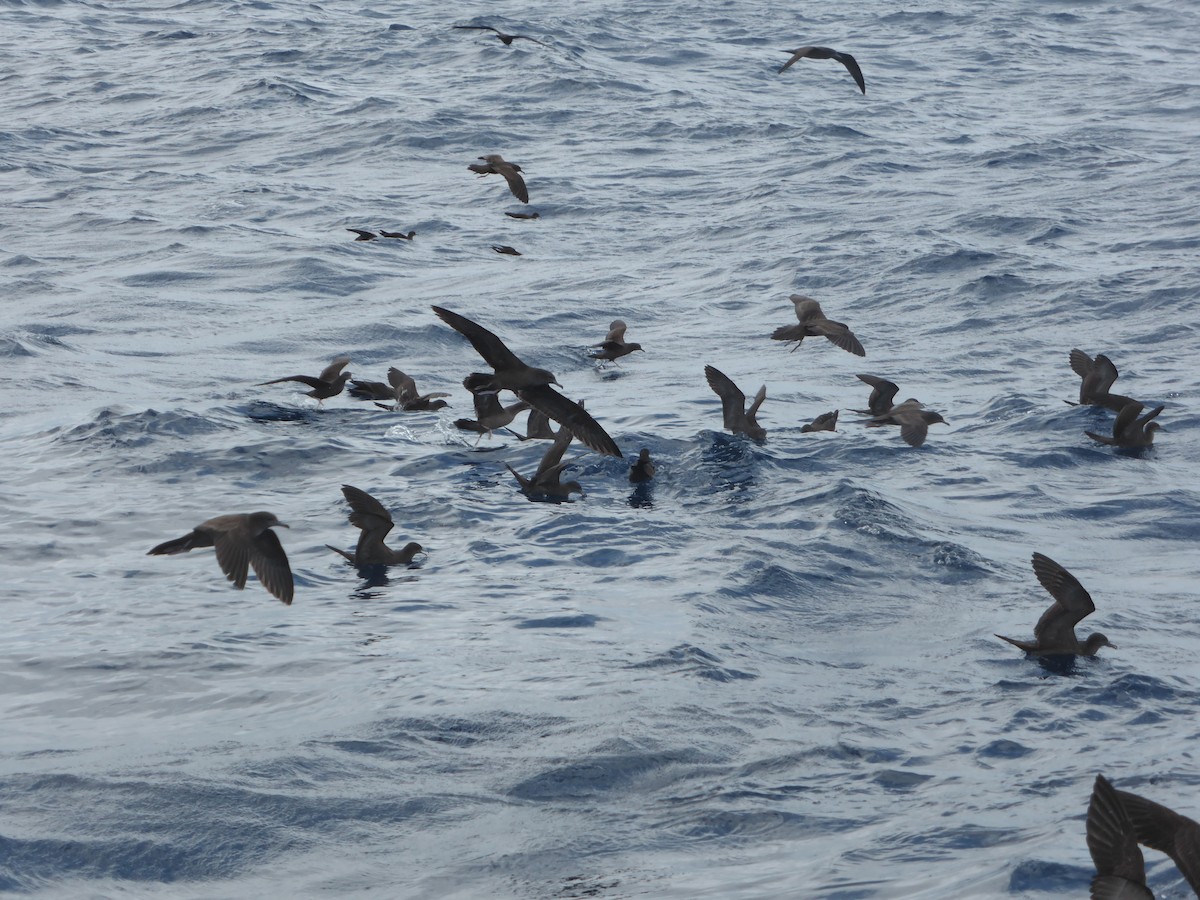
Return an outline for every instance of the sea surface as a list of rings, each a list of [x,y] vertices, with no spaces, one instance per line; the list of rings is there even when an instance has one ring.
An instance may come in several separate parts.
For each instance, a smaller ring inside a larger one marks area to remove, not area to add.
[[[47,898],[837,898],[1082,898],[1094,871],[1083,833],[1095,774],[1200,819],[1200,644],[1200,55],[1194,5],[1174,2],[780,2],[422,3],[0,1],[0,449],[0,892]],[[531,503],[504,467],[533,470],[547,444],[457,431],[472,407],[461,378],[487,366],[431,305],[478,320],[530,364],[544,367],[612,433],[626,459],[568,450],[586,497]],[[236,592],[207,551],[153,558],[145,552],[215,514],[272,510],[297,581],[290,608],[252,582]],[[1060,561],[1090,590],[1098,609],[1079,631],[1101,630],[1118,646],[1070,666],[1041,666],[993,635],[1027,636],[1050,601],[1029,566],[1035,550]],[[1113,452],[1083,434],[1111,431],[1112,413],[1080,406],[1068,352],[1108,353],[1122,372],[1113,390],[1165,408],[1152,450]],[[356,377],[379,381],[395,365],[454,404],[436,413],[391,413],[343,394],[319,403],[279,377],[315,373],[343,353]],[[362,575],[325,546],[354,546],[341,484],[368,490],[394,513],[393,544],[423,543],[417,565]],[[860,422],[868,391],[855,374],[883,375],[946,417],[920,449]],[[793,319],[792,293],[810,295],[863,341],[865,360],[812,337],[793,353],[768,335]],[[726,433],[703,366],[721,368],[750,396],[765,382],[764,444]],[[491,152],[523,167],[530,205],[465,166]],[[837,61],[805,59],[778,75],[786,50],[808,43],[852,52],[866,77],[865,97]],[[646,350],[601,368],[586,356],[617,318]],[[1160,898],[1192,895],[1168,859],[1148,850],[1149,884]],[[659,463],[655,480],[634,490],[626,466],[643,446]],[[413,241],[355,242],[348,227],[418,232]],[[804,422],[839,408],[837,433],[802,434]],[[512,43],[455,24],[491,25],[537,39]]]

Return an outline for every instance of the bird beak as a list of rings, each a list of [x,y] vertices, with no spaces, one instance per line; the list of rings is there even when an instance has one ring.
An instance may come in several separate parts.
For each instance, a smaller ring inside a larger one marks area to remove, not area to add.
[[[280,522],[276,522],[274,527],[280,527],[289,528],[290,530],[290,526],[285,523]]]
[[[560,388],[561,390],[562,386],[562,385],[555,380],[556,381],[550,382],[554,385]]]
[[[1111,649],[1118,649],[1118,646],[1110,642],[1108,645]]]

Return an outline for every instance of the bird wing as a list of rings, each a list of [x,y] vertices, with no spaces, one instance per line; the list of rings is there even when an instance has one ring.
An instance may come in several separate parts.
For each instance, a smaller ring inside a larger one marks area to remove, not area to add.
[[[872,375],[859,374],[856,377],[873,388],[868,402],[869,410],[877,414],[891,408],[895,397],[898,392],[898,386],[891,381]]]
[[[816,320],[810,323],[810,327],[815,331],[824,336],[840,348],[853,354],[861,357],[865,356],[865,351],[861,344],[856,337],[845,324],[825,318]]]
[[[1062,566],[1045,555],[1035,552],[1032,556],[1032,568],[1041,585],[1055,598],[1055,602],[1043,614],[1033,630],[1040,645],[1054,647],[1076,645],[1074,626],[1095,610],[1094,602],[1087,591],[1074,576]]]
[[[452,27],[461,30],[486,30],[491,31],[497,34],[501,34],[503,33],[491,26],[477,25],[456,25]]]
[[[777,74],[780,74],[786,70],[801,59],[806,57],[814,48],[808,46],[789,51],[784,51],[792,54],[791,58],[778,70]]]
[[[218,530],[213,533],[216,558],[227,579],[239,589],[244,589],[248,573],[251,539],[244,526]]]
[[[371,231],[354,228],[347,228],[346,230],[353,233],[355,233],[359,236],[355,240],[367,241],[376,239],[377,235]]]
[[[324,368],[318,377],[319,380],[327,384],[334,382],[339,376],[342,370],[350,362],[351,356],[339,356],[332,361],[328,366]]]
[[[287,556],[276,534],[268,527],[249,543],[249,562],[262,585],[274,596],[286,604],[290,605],[294,595],[294,583]],[[243,568],[243,581],[245,577]]]
[[[1138,421],[1138,424],[1143,427],[1162,412],[1165,407],[1163,405],[1159,405],[1144,416]]]
[[[1086,837],[1089,850],[1099,876],[1111,876],[1115,879],[1123,879],[1145,888],[1145,864],[1131,819],[1112,785],[1103,776],[1097,775],[1087,813]]]
[[[835,52],[832,57],[843,64],[850,73],[854,79],[861,92],[865,95],[865,81],[861,70],[854,57],[848,53],[840,52]]]
[[[493,392],[472,393],[477,419],[481,424],[484,418],[491,418],[503,414],[503,408],[499,401],[498,394]]]
[[[913,408],[902,411],[894,417],[900,426],[901,439],[913,447],[920,447],[925,441],[928,434],[928,425],[919,409]]]
[[[549,418],[539,410],[531,408],[528,416],[526,430],[527,439],[543,439],[548,437],[552,438],[555,436],[549,425]]]
[[[388,510],[375,498],[362,490],[350,485],[342,485],[342,491],[355,516],[351,517],[351,522],[361,529],[367,527],[354,521],[356,516],[379,520],[379,525],[385,525],[384,535],[393,527],[393,520]]]
[[[711,389],[718,395],[722,402],[724,427],[732,431],[737,429],[741,424],[741,420],[745,415],[745,395],[728,376],[714,367],[706,365],[704,372]]]
[[[771,338],[774,340],[789,341],[795,341],[798,346],[806,335],[806,325],[791,325],[789,326],[780,326],[772,333]]]
[[[1131,793],[1123,791],[1115,791],[1132,821],[1138,842],[1170,856],[1193,890],[1200,894],[1200,824],[1161,805]]]
[[[524,203],[529,203],[529,196],[527,187],[517,168],[511,164],[506,162],[499,164],[493,164],[493,169],[504,177],[512,194],[520,201]]]
[[[1104,394],[1109,392],[1119,375],[1117,367],[1106,355],[1100,354],[1094,359],[1091,375],[1094,379],[1091,387],[1097,394]]]
[[[1114,421],[1113,428],[1113,437],[1118,438],[1132,427],[1145,407],[1140,402],[1134,401],[1122,407]]]
[[[505,462],[506,467],[518,481],[522,490],[527,493],[534,489],[534,481],[525,477],[515,470],[512,466]]]
[[[434,312],[445,322],[469,340],[481,357],[495,369],[523,368],[525,364],[494,334],[471,320],[444,308],[433,306]]]
[[[314,389],[319,389],[328,386],[328,382],[325,382],[318,378],[304,375],[298,375],[296,376],[290,376],[262,383],[257,386],[262,386],[286,382],[297,382],[302,383]]]
[[[622,457],[620,449],[609,435],[583,407],[558,393],[548,385],[537,385],[520,389],[517,393],[518,397],[553,420],[567,427],[582,444],[603,455]]]
[[[524,35],[514,35],[513,38],[514,40],[518,39],[522,39],[527,40],[542,46],[549,46],[544,43],[531,37]]]
[[[407,403],[420,398],[414,380],[397,368],[393,367],[388,369],[388,381],[395,390],[395,397],[401,403]]]
[[[1070,366],[1077,375],[1082,378],[1086,378],[1094,366],[1094,362],[1090,356],[1083,351],[1077,348],[1073,348],[1070,352],[1069,357]]]
[[[549,471],[558,466],[565,451],[571,442],[573,436],[569,428],[563,426],[558,431],[553,442],[543,455],[533,479],[536,483],[542,481]]]
[[[756,394],[750,406],[745,413],[747,419],[753,420],[762,404],[765,400],[767,395],[766,385],[764,383],[760,388]]]
[[[381,400],[394,399],[394,392],[385,383],[352,380],[349,392],[352,396],[360,399]]]
[[[609,331],[603,343],[614,342],[622,343],[627,327],[625,322],[621,320],[615,320],[610,325]]]

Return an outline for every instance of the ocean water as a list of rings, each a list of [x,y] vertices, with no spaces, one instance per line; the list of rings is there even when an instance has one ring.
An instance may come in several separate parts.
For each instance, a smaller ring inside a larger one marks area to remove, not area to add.
[[[761,0],[427,5],[9,0],[0,3],[0,349],[5,367],[0,494],[0,892],[37,897],[910,898],[1084,897],[1093,869],[1083,835],[1095,774],[1194,817],[1200,814],[1197,635],[1200,285],[1200,56],[1188,4],[1087,2],[776,4]],[[560,504],[527,501],[503,465],[533,469],[544,448],[499,435],[476,446],[451,424],[471,408],[460,382],[481,360],[429,307],[443,305],[490,327],[529,363],[551,369],[625,449],[625,461],[569,450],[587,497]],[[293,606],[226,584],[210,552],[148,558],[146,550],[216,514],[273,510],[298,584]],[[1028,565],[1035,550],[1061,561],[1092,593],[1098,610],[1080,629],[1104,631],[1119,647],[1065,669],[1040,666],[992,635],[1027,636],[1049,601]],[[1153,450],[1115,453],[1082,434],[1111,428],[1111,413],[1063,404],[1079,390],[1066,358],[1072,347],[1110,355],[1122,371],[1115,390],[1165,408]],[[390,413],[342,395],[320,404],[273,377],[314,373],[342,353],[356,376],[379,381],[393,364],[454,403],[439,413]],[[422,542],[420,563],[365,579],[324,545],[353,546],[340,484],[370,491],[394,512],[393,543]],[[858,372],[884,375],[946,417],[919,450],[855,420],[868,395]],[[861,338],[865,360],[813,338],[792,354],[768,335],[793,320],[789,294],[810,294]],[[725,434],[704,365],[722,369],[750,395],[765,382],[764,444]],[[505,217],[521,208],[497,175],[477,180],[466,164],[497,151],[524,168],[536,222]],[[788,47],[824,44],[855,54],[867,78],[864,97],[838,62],[804,60],[777,76]],[[647,351],[601,369],[585,356],[618,317]],[[1160,898],[1191,895],[1172,863],[1149,851],[1149,884]],[[641,446],[660,463],[655,481],[633,491],[624,471]],[[354,228],[417,230],[414,242],[353,242]],[[452,24],[490,24],[542,40],[511,45]],[[801,434],[805,421],[840,408],[837,433]]]

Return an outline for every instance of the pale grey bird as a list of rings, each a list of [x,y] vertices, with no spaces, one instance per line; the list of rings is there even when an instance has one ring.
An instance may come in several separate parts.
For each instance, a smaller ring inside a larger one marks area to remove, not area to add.
[[[489,154],[478,158],[484,162],[468,164],[468,169],[478,174],[482,177],[490,174],[499,174],[504,177],[512,194],[521,202],[529,203],[529,196],[527,186],[521,175],[522,170],[520,166],[506,161],[498,154]]]
[[[1103,776],[1097,775],[1088,809],[1086,829],[1088,847],[1097,871],[1090,885],[1092,900],[1154,900],[1154,894],[1146,887],[1144,858],[1139,848],[1134,824],[1118,793]]]
[[[625,321],[615,320],[610,324],[608,333],[604,341],[594,345],[589,353],[591,358],[603,361],[612,361],[636,351],[644,351],[640,343],[625,343],[624,338],[627,327]]]
[[[358,488],[343,484],[342,491],[352,510],[349,516],[349,522],[361,531],[354,553],[350,553],[330,545],[326,546],[357,566],[380,565],[408,565],[415,555],[424,550],[418,542],[408,542],[399,552],[386,546],[384,539],[394,526],[392,516],[377,499]]]
[[[1100,443],[1123,448],[1139,448],[1152,446],[1154,438],[1154,433],[1163,427],[1157,422],[1151,421],[1161,413],[1165,406],[1160,405],[1139,418],[1144,408],[1143,404],[1132,400],[1122,408],[1114,421],[1112,438],[1088,431],[1084,432],[1087,436]]]
[[[766,430],[757,423],[756,414],[766,397],[766,385],[761,386],[750,407],[746,409],[746,399],[744,394],[729,377],[714,367],[706,364],[704,372],[709,385],[721,400],[722,406],[724,427],[734,434],[744,434],[755,440],[765,440]]]
[[[350,356],[341,356],[336,358],[316,377],[302,375],[290,376],[258,384],[257,386],[263,386],[287,382],[299,382],[313,389],[305,393],[319,401],[340,394],[352,373],[342,371],[350,360]]]
[[[824,314],[818,302],[805,296],[796,294],[788,298],[793,302],[798,325],[778,327],[771,336],[774,340],[794,342],[793,352],[798,348],[805,337],[814,336],[823,336],[842,349],[858,356],[865,356],[865,351],[859,341],[845,324],[828,319]]]
[[[861,70],[854,57],[848,53],[837,51],[826,47],[806,46],[792,50],[782,51],[792,54],[791,58],[779,69],[777,74],[781,74],[798,61],[805,58],[818,59],[833,59],[843,64],[852,76],[861,92],[865,95],[865,81]]]
[[[1034,641],[1023,641],[999,635],[994,635],[1032,655],[1071,655],[1094,656],[1102,646],[1116,647],[1101,633],[1093,633],[1082,643],[1077,640],[1074,628],[1080,621],[1095,611],[1095,605],[1089,593],[1072,574],[1059,564],[1043,554],[1036,552],[1032,554],[1032,567],[1040,583],[1055,600],[1034,626]]]
[[[269,529],[286,526],[273,513],[260,511],[248,514],[231,514],[214,517],[197,526],[187,535],[155,546],[147,555],[172,555],[198,548],[214,547],[217,561],[227,578],[237,589],[244,589],[251,565],[261,584],[274,596],[286,604],[291,604],[294,594],[293,579],[288,559],[276,534]]]

